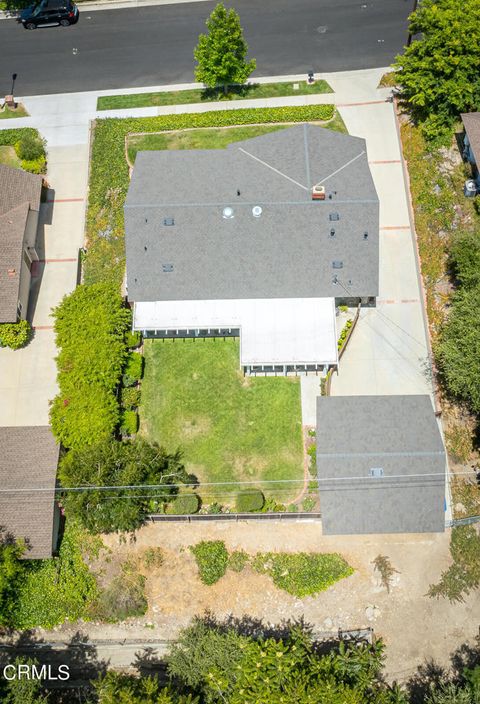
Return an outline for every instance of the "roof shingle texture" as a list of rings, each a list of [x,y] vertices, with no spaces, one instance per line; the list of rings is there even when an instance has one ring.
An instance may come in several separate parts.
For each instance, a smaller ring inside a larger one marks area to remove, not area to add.
[[[46,558],[51,556],[54,527],[54,501],[59,448],[48,426],[30,427],[0,427],[0,488],[5,491],[0,492],[0,525],[4,531],[20,538],[25,538],[30,548],[25,554],[25,558]]]
[[[426,395],[399,396],[321,397],[317,399],[317,469],[320,482],[320,498],[324,534],[420,532],[438,532],[444,530],[445,452],[430,398]],[[372,469],[381,469],[384,476],[376,478],[369,476]]]
[[[480,169],[480,112],[473,112],[471,113],[467,113],[461,114],[461,116],[476,164]]]
[[[128,296],[131,301],[304,297],[375,296],[378,292],[378,199],[368,165],[365,141],[312,125],[299,125],[230,145],[224,150],[169,150],[138,153],[125,207]],[[318,183],[324,184],[327,196],[326,201],[312,201],[311,188]],[[222,217],[225,206],[233,208],[233,218]],[[260,217],[253,217],[252,208],[259,205],[262,210]],[[333,261],[341,261],[342,268],[333,270]],[[164,224],[172,217],[175,225]]]
[[[38,211],[40,207],[40,202],[42,183],[42,177],[18,169],[14,169],[0,164],[0,323],[16,322],[17,316],[17,308],[20,285],[20,274],[23,252],[23,244],[28,214],[29,210]]]

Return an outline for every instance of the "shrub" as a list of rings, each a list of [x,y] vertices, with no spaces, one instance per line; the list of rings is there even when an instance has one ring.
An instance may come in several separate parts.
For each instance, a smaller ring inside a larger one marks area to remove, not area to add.
[[[135,411],[131,410],[126,410],[121,414],[120,421],[120,428],[122,435],[130,436],[136,434],[138,429],[139,419],[138,415]]]
[[[302,504],[302,509],[304,512],[308,512],[313,511],[313,510],[316,506],[316,499],[312,497],[307,496],[303,501]]]
[[[14,350],[24,347],[29,341],[31,335],[32,329],[27,320],[22,320],[16,323],[8,323],[0,324],[0,346],[8,347]]]
[[[287,508],[288,513],[289,512],[294,513],[298,512],[298,506],[295,504],[289,504]]]
[[[141,391],[139,387],[128,387],[126,388],[122,388],[121,393],[121,404],[124,409],[129,410],[137,408],[140,404],[141,395]]]
[[[24,170],[29,172],[35,174],[41,175],[46,173],[46,160],[45,156],[41,156],[36,159],[32,160],[22,160],[21,165]]]
[[[265,500],[264,504],[260,510],[260,512],[264,513],[273,512],[282,512],[286,511],[286,507],[283,503],[277,502],[274,498],[270,497]]]
[[[260,553],[254,558],[252,566],[256,572],[270,575],[278,588],[282,589],[295,596],[300,597],[308,596],[325,590],[336,582],[352,574],[353,570],[343,558],[338,553]]]
[[[39,135],[28,132],[22,135],[19,141],[14,144],[15,151],[18,157],[23,161],[35,161],[42,157],[45,158],[45,141]]]
[[[197,513],[200,505],[200,500],[198,495],[192,492],[184,492],[186,493],[181,493],[167,506],[166,513],[180,515],[188,515]]]
[[[449,262],[455,277],[462,286],[470,288],[480,285],[480,238],[477,231],[467,231],[465,232],[456,232],[451,239],[449,255]]]
[[[54,311],[56,342],[60,351],[56,359],[58,371],[59,393],[52,403],[50,418],[54,434],[68,448],[94,444],[113,433],[118,423],[119,410],[116,392],[126,356],[125,334],[130,324],[131,312],[123,306],[122,299],[117,287],[107,282],[89,286],[81,285],[63,299]]]
[[[317,470],[317,447],[315,443],[314,443],[309,446],[307,450],[307,454],[309,455],[310,461],[310,469],[312,474],[315,474]],[[317,487],[318,486],[313,487],[316,489]]]
[[[139,353],[135,352],[131,352],[128,357],[123,376],[123,384],[128,387],[134,385],[143,377],[143,367],[144,357]]]
[[[264,494],[258,489],[253,488],[243,490],[238,493],[236,499],[236,512],[243,513],[261,510],[265,502]]]
[[[230,554],[228,562],[228,568],[238,573],[242,571],[247,564],[249,560],[249,556],[245,551],[239,550],[241,551],[235,551]]]
[[[141,342],[141,336],[140,332],[136,331],[127,331],[125,338],[126,346],[130,349],[134,349],[140,346]]]
[[[190,549],[195,558],[199,571],[199,575],[202,582],[207,585],[211,585],[215,583],[225,574],[228,564],[228,552],[223,541],[203,541],[192,547]]]

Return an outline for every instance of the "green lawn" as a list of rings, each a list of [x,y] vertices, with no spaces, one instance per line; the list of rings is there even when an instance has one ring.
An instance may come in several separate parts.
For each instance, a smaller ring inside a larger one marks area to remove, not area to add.
[[[0,111],[0,119],[5,119],[18,118],[28,116],[28,113],[22,104],[18,104],[17,108],[11,109],[5,106]]]
[[[229,339],[145,341],[145,376],[142,386],[141,433],[163,445],[170,451],[180,447],[188,470],[202,482],[233,482],[258,480],[258,487],[271,490],[265,493],[284,503],[292,499],[302,488],[303,465],[300,387],[298,378],[278,377],[244,377],[239,367],[239,341]],[[204,502],[232,503],[235,486],[199,489]],[[262,480],[280,480],[284,479],[301,480],[293,484],[262,485]]]
[[[21,161],[17,156],[13,147],[11,146],[0,146],[0,164],[4,164],[13,168],[21,168]]]
[[[127,150],[129,163],[133,166],[137,151],[175,149],[204,149],[225,148],[229,143],[251,138],[282,129],[289,128],[292,124],[272,124],[268,125],[255,125],[234,127],[216,128],[190,129],[148,134],[133,134],[127,136]],[[347,130],[339,113],[335,112],[334,117],[329,122],[323,123],[326,128],[345,133]]]
[[[139,107],[145,107],[186,104],[223,100],[237,100],[274,97],[281,97],[297,95],[319,94],[332,93],[333,91],[326,81],[320,80],[309,86],[306,82],[290,83],[278,83],[254,84],[233,89],[226,95],[221,91],[197,89],[190,90],[158,92],[124,95],[101,96],[97,99],[97,110],[106,110]],[[298,85],[298,89],[294,89],[293,85]]]

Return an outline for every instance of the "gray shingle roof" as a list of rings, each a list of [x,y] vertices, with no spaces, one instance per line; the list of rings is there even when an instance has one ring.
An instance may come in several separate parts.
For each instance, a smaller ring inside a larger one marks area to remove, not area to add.
[[[0,488],[9,492],[0,493],[0,526],[9,533],[26,539],[30,547],[25,556],[29,558],[45,558],[51,556],[54,531],[54,495],[59,449],[48,426],[30,427],[0,427]],[[25,493],[19,490],[26,489],[47,489],[47,491]]]
[[[471,113],[467,113],[461,114],[461,116],[476,164],[480,169],[480,112],[473,112]]]
[[[310,125],[298,125],[238,143],[221,150],[170,150],[138,153],[125,207],[128,294],[131,301],[288,297],[326,297],[347,295],[344,286],[352,296],[375,296],[378,292],[378,199],[368,165],[365,141]],[[317,182],[326,185],[326,201],[311,201],[311,189]],[[233,208],[233,219],[221,217],[226,206]],[[252,208],[258,204],[262,209],[260,217],[253,217]],[[333,260],[343,262],[343,269],[333,271]],[[173,270],[163,272],[164,265],[173,265]],[[331,221],[330,214],[338,215],[339,220]],[[336,273],[340,284],[331,283]],[[164,223],[173,217],[174,225]]]
[[[14,169],[0,164],[0,323],[16,322],[20,283],[20,274],[23,252],[23,242],[29,209],[38,211],[40,207],[42,180],[41,176],[28,173],[20,169]]]
[[[320,482],[321,509],[324,533],[328,534],[416,532],[435,532],[444,530],[445,451],[429,395],[413,395],[409,396],[380,396],[322,397],[317,400],[317,469]],[[372,470],[382,470],[379,477],[371,477]]]

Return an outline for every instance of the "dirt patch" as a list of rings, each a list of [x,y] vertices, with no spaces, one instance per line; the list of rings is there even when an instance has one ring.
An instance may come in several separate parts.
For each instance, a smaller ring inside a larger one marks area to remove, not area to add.
[[[128,546],[119,546],[117,536],[108,536],[105,541],[111,549],[141,554],[147,547],[162,546],[166,556],[163,567],[148,573],[147,584],[149,611],[145,619],[114,626],[115,633],[131,638],[144,636],[146,622],[151,623],[152,637],[171,638],[196,615],[209,609],[219,616],[248,614],[272,623],[302,616],[318,630],[336,632],[338,628],[351,629],[371,626],[387,643],[387,674],[391,679],[406,680],[426,658],[448,666],[450,654],[462,643],[473,640],[477,633],[480,616],[478,593],[468,596],[463,604],[452,604],[444,600],[433,600],[425,596],[428,588],[450,564],[449,547],[450,534],[365,536],[322,536],[319,522],[298,522],[286,524],[276,521],[261,523],[243,521],[234,524],[219,522],[204,524],[150,524],[137,532],[135,543]],[[314,597],[298,599],[276,588],[269,577],[258,575],[247,568],[239,575],[229,571],[215,586],[207,587],[199,581],[197,569],[188,547],[200,540],[223,539],[230,550],[243,549],[249,553],[276,551],[339,552],[355,570],[353,575]],[[379,554],[387,556],[396,572],[388,593],[372,563]],[[94,636],[96,627],[87,625],[87,630]],[[106,637],[105,626],[96,637]]]

